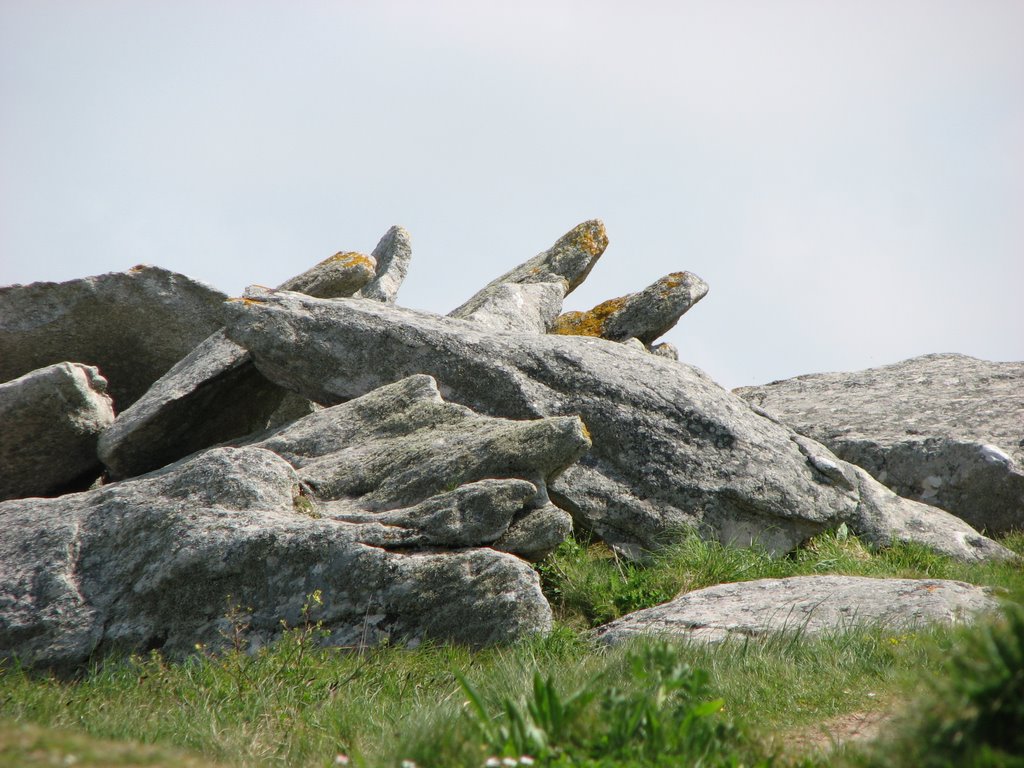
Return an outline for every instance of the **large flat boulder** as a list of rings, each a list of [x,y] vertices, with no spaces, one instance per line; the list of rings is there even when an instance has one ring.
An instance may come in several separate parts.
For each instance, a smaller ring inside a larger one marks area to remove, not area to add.
[[[998,601],[984,588],[956,581],[927,579],[884,579],[844,576],[802,576],[780,579],[767,579],[718,585],[683,594],[664,604],[632,613],[597,629],[594,634],[605,644],[614,645],[639,636],[657,636],[700,643],[717,643],[730,639],[756,638],[778,633],[796,633],[807,636],[873,626],[894,632],[934,624],[954,624],[972,621],[978,614],[998,610]]]
[[[55,495],[97,478],[101,470],[97,450],[98,436],[115,420],[111,400],[106,393],[107,383],[95,367],[76,363],[62,362],[29,373],[0,385],[0,499]]]
[[[843,523],[867,541],[885,544],[895,538],[920,541],[965,560],[1008,556],[1009,552],[946,512],[896,496],[856,468],[841,461],[822,446],[757,413],[741,399],[722,389],[698,369],[601,339],[518,333],[489,333],[463,321],[370,302],[347,299],[319,300],[293,293],[251,289],[245,299],[228,303],[227,336],[248,349],[259,369],[273,381],[319,403],[341,402],[418,372],[433,375],[445,397],[482,413],[516,419],[579,415],[593,439],[593,449],[548,487],[552,499],[578,522],[629,554],[660,547],[689,526],[729,543],[758,543],[778,552],[791,550],[809,537]]]
[[[990,362],[956,354],[933,354],[858,372],[807,375],[762,386],[736,389],[737,395],[770,412],[798,432],[828,446],[836,455],[863,468],[898,494],[945,509],[979,528],[995,534],[1024,527],[1024,362]]]
[[[118,411],[126,409],[159,378],[206,337],[222,326],[223,293],[183,275],[143,264],[129,270],[59,283],[44,282],[0,287],[0,381],[5,381],[50,364],[73,361],[97,367],[108,381],[108,390]]]
[[[157,648],[175,659],[192,651],[198,642],[213,649],[224,643],[228,595],[242,609],[253,647],[279,637],[282,619],[296,626],[306,595],[322,589],[322,619],[336,645],[357,645],[392,638],[414,643],[426,637],[478,645],[509,641],[550,628],[551,614],[535,572],[522,559],[494,548],[511,539],[528,555],[539,545],[531,530],[551,532],[544,484],[590,445],[577,418],[559,418],[519,422],[484,417],[443,401],[430,377],[417,376],[312,415],[245,446],[212,448],[149,475],[58,498],[0,502],[0,658],[15,656],[32,665],[69,669],[111,650],[141,652]]]

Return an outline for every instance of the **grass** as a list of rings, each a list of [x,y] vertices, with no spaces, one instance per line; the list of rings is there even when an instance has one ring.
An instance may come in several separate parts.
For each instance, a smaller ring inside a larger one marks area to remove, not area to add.
[[[954,736],[980,711],[967,682],[956,694],[921,687],[922,678],[973,680],[986,676],[965,662],[952,674],[941,673],[950,658],[978,658],[977,642],[992,651],[985,692],[1016,683],[1014,640],[1002,638],[998,624],[969,635],[948,627],[890,634],[876,627],[809,638],[782,635],[755,642],[732,642],[713,648],[639,641],[612,649],[594,648],[584,630],[623,613],[670,599],[680,591],[722,582],[813,573],[950,578],[999,587],[1009,599],[1024,603],[1024,568],[1014,563],[965,565],[908,544],[877,552],[842,534],[820,537],[791,557],[776,560],[757,550],[737,550],[691,537],[641,566],[619,560],[600,544],[569,541],[538,569],[559,621],[552,636],[476,652],[453,646],[425,645],[413,650],[391,645],[353,653],[317,647],[316,596],[310,596],[308,622],[289,631],[279,644],[250,657],[232,648],[220,654],[199,654],[182,663],[169,663],[157,655],[107,661],[71,681],[27,672],[14,666],[0,667],[0,765],[47,765],[72,753],[81,765],[330,766],[343,754],[355,765],[484,766],[489,757],[517,760],[526,749],[539,765],[658,765],[664,752],[703,766],[825,764],[841,759],[777,755],[771,736],[890,702],[949,700],[960,702],[935,714]],[[877,755],[910,752],[903,746],[880,752],[846,750],[849,765],[888,765]],[[125,757],[90,764],[88,755],[105,749]],[[1008,547],[1024,553],[1024,535],[1006,537]],[[912,726],[939,734],[935,721]]]

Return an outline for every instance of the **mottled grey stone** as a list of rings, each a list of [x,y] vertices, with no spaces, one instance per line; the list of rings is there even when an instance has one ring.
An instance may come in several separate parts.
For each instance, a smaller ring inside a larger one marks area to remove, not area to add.
[[[408,270],[412,254],[411,237],[405,229],[399,226],[393,226],[382,237],[372,254],[377,264],[376,276],[355,295],[360,297],[387,303],[394,303]]]
[[[565,417],[523,422],[487,418],[442,400],[429,376],[414,376],[355,400],[316,412],[245,447],[215,447],[146,476],[51,500],[31,499],[0,504],[0,658],[16,656],[31,665],[69,669],[112,650],[139,652],[156,648],[177,659],[201,643],[213,649],[223,644],[228,597],[242,608],[253,648],[280,636],[282,618],[292,626],[301,621],[301,606],[312,591],[322,589],[322,619],[336,645],[358,645],[390,638],[414,643],[425,637],[479,645],[504,642],[550,629],[551,614],[535,573],[524,561],[490,547],[511,533],[507,548],[528,553],[550,545],[540,534],[551,526],[544,485],[589,445],[578,419]],[[538,535],[532,539],[519,530],[536,516]]]
[[[840,457],[863,468],[900,495],[943,508],[979,528],[995,534],[1024,527],[1024,362],[990,362],[955,354],[936,354],[915,358],[892,365],[850,373],[817,374],[736,390],[737,394],[771,413],[800,433],[826,445]]]
[[[99,434],[114,421],[111,399],[106,393],[107,382],[93,366],[62,362],[29,373],[0,385],[0,499],[58,494],[84,482],[94,480],[101,472],[96,446]]]
[[[617,341],[636,338],[649,347],[654,341],[676,325],[680,317],[708,293],[708,286],[702,279],[690,272],[676,272],[662,278],[642,291],[606,301],[587,311],[564,313],[556,319],[551,332],[557,334],[591,336]]]
[[[342,296],[351,296],[375,278],[377,265],[374,257],[356,252],[340,252],[317,264],[305,272],[282,283],[279,288],[283,290],[290,290],[321,298],[330,298]]]
[[[718,585],[683,594],[667,603],[632,613],[597,629],[594,634],[604,643],[614,645],[640,635],[665,637],[701,643],[717,643],[733,638],[756,638],[777,633],[799,633],[802,637],[866,627],[880,627],[894,632],[931,624],[945,625],[971,622],[979,613],[996,611],[999,602],[984,588],[956,581],[928,579],[884,579],[844,576],[800,576],[781,579],[767,579]]]
[[[494,294],[502,290],[501,286],[509,284],[566,283],[565,295],[570,293],[583,282],[608,245],[608,240],[603,223],[598,220],[590,220],[579,225],[561,237],[552,247],[494,280],[459,307],[449,313],[449,317],[468,318],[484,304],[492,300]]]
[[[38,283],[0,287],[0,382],[56,362],[73,361],[98,367],[108,381],[108,390],[118,411],[126,409],[158,379],[199,343],[223,325],[222,314],[223,293],[187,277],[160,268],[143,265],[130,270],[58,283]]]
[[[895,537],[921,541],[965,560],[1009,556],[1007,551],[946,512],[897,497],[811,440],[800,446],[794,432],[753,412],[743,400],[723,390],[698,369],[596,338],[488,333],[464,322],[370,302],[342,299],[322,301],[291,293],[250,289],[248,301],[230,303],[227,334],[250,350],[259,369],[272,380],[320,403],[340,402],[417,372],[434,375],[445,398],[487,414],[517,419],[579,415],[592,436],[594,449],[547,487],[552,500],[578,522],[628,552],[657,548],[694,525],[707,536],[742,545],[758,542],[773,551],[788,551],[813,535],[845,523],[872,543],[888,543]]]

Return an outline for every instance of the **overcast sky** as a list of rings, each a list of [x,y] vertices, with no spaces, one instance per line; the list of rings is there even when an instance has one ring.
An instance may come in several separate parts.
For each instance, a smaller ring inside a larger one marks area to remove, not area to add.
[[[304,1],[0,0],[0,284],[76,278],[151,263],[188,274],[233,295],[252,282],[274,286],[339,250],[370,251],[390,224],[402,224],[413,234],[414,262],[398,303],[444,314],[492,278],[540,251],[581,220],[603,218],[612,243],[586,283],[566,300],[568,310],[641,289],[670,271],[693,270],[712,290],[666,338],[728,388],[824,370],[855,370],[930,352],[955,351],[995,360],[1024,360],[1024,4],[1021,0],[604,2]]]

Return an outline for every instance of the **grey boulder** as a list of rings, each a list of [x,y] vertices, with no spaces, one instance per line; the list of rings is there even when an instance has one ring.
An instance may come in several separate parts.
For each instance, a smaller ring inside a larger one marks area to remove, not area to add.
[[[95,479],[101,472],[97,451],[97,438],[114,420],[112,401],[106,393],[107,382],[95,367],[76,363],[62,362],[29,373],[0,385],[0,499],[58,494]]]
[[[98,367],[108,381],[108,390],[118,411],[126,409],[160,377],[199,343],[223,325],[222,314],[223,293],[187,277],[160,268],[143,265],[129,270],[59,283],[38,283],[0,287],[0,381],[5,381],[54,363],[73,361]]]
[[[192,651],[198,642],[214,649],[225,641],[227,596],[242,608],[253,648],[280,636],[282,619],[294,627],[308,594],[322,589],[322,619],[335,645],[360,645],[390,638],[414,643],[426,637],[478,645],[503,642],[550,629],[551,614],[535,573],[523,560],[490,547],[536,520],[542,529],[551,513],[543,485],[589,445],[577,418],[561,418],[519,423],[480,417],[465,408],[443,402],[429,376],[415,376],[342,405],[317,412],[248,446],[213,448],[146,476],[59,498],[0,502],[0,657],[16,656],[31,665],[68,669],[112,650],[139,652],[158,648],[175,659]],[[520,540],[516,552],[536,544]]]
[[[681,316],[707,294],[709,285],[691,272],[676,272],[662,278],[642,291],[606,301],[587,311],[565,313],[559,316],[550,331],[555,334],[593,336],[618,341],[636,338],[647,346],[675,326]]]
[[[876,626],[894,632],[932,624],[954,624],[971,622],[979,614],[998,610],[998,601],[984,588],[956,581],[927,579],[884,579],[844,576],[801,576],[781,579],[767,579],[718,585],[683,594],[664,604],[632,613],[595,630],[596,637],[605,644],[614,645],[638,636],[657,636],[700,643],[718,643],[730,639],[757,638],[779,633],[791,633],[806,636]]]
[[[931,354],[887,366],[850,373],[817,374],[735,390],[741,397],[771,413],[798,432],[826,445],[838,456],[861,467],[898,494],[945,509],[978,528],[995,534],[1024,527],[1024,362],[990,362],[956,354]]]
[[[741,545],[756,543],[778,552],[791,550],[809,537],[844,523],[871,543],[888,544],[895,538],[921,541],[952,555],[970,560],[1009,556],[1009,552],[946,512],[900,498],[819,445],[754,412],[744,401],[722,389],[698,369],[597,338],[486,332],[465,322],[370,302],[341,299],[325,301],[285,292],[250,289],[246,301],[229,303],[227,336],[249,349],[258,368],[271,380],[318,403],[340,402],[415,373],[433,375],[444,397],[481,413],[515,419],[579,415],[593,439],[593,449],[547,487],[553,501],[581,524],[633,557],[673,540],[685,528],[695,527],[705,535]]]
[[[463,314],[460,318],[476,323],[480,328],[492,331],[507,331],[529,333],[546,333],[551,329],[560,313],[566,290],[566,283],[562,281],[524,284],[504,283],[496,286],[476,304],[475,309]]]

